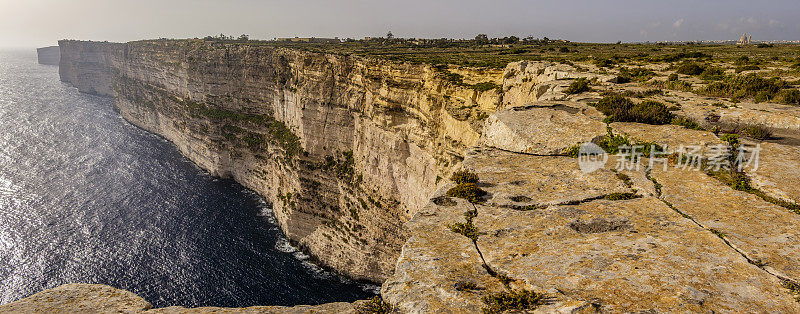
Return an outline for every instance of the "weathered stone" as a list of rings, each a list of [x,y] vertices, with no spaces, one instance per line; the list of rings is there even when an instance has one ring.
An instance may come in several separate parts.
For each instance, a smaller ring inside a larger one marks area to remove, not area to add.
[[[762,264],[771,273],[795,280],[800,280],[800,216],[782,207],[769,203],[754,195],[732,189],[721,182],[699,171],[683,170],[671,167],[665,172],[655,168],[651,175],[662,187],[663,199],[704,227],[718,231],[731,245],[753,262]]]
[[[769,196],[786,201],[791,203],[800,204],[800,147],[783,145],[765,142],[759,143],[761,149],[758,157],[758,167],[754,172],[755,159],[753,159],[751,166],[746,168],[746,173],[751,179],[751,184],[755,187],[763,191]],[[747,143],[746,147],[751,148],[755,148],[756,143]]]
[[[68,284],[42,291],[31,296],[5,305],[0,305],[0,312],[7,313],[131,313],[144,311],[150,309],[152,305],[140,297],[130,292],[113,288],[105,285],[89,284]]]
[[[688,129],[684,127],[675,125],[651,125],[638,123],[618,122],[609,124],[615,134],[622,134],[630,138],[632,142],[650,142],[655,143],[665,148],[671,152],[679,150],[681,147],[696,146],[700,147],[700,153],[704,153],[708,151],[708,147],[716,145],[722,145],[726,144],[711,132]]]
[[[487,206],[479,206],[475,223],[481,235],[477,243],[488,265],[494,270],[515,280],[514,284],[540,291],[557,291],[572,299],[591,302],[605,312],[734,312],[794,312],[800,310],[800,305],[782,288],[778,279],[753,265],[715,236],[677,213],[655,198],[646,197],[627,201],[611,201],[601,200],[570,206],[556,206],[530,211],[519,211]]]
[[[463,166],[479,175],[484,189],[489,193],[489,204],[516,208],[577,202],[599,198],[609,194],[633,192],[612,172],[604,168],[591,173],[584,173],[579,169],[578,159],[561,156],[536,156],[512,153],[490,148],[474,148],[467,152]]]
[[[471,240],[450,230],[452,224],[465,222],[464,212],[474,209],[473,205],[462,199],[454,199],[458,205],[452,206],[439,206],[432,202],[420,212],[407,224],[412,235],[405,244],[394,275],[383,284],[382,291],[383,298],[404,313],[478,313],[486,306],[482,301],[483,296],[504,290],[503,286],[497,278],[492,277],[484,267],[480,254]],[[548,312],[580,308],[588,303],[568,299],[555,293],[553,302]],[[477,288],[473,290],[458,291],[459,286],[466,282],[475,284]],[[438,195],[443,194],[450,185],[439,191]]]
[[[590,141],[606,134],[605,126],[601,120],[601,116],[596,110],[585,105],[564,102],[562,103],[538,103],[499,111],[489,116],[485,124],[483,134],[483,144],[492,147],[514,152],[541,155],[556,155],[565,154],[569,148],[578,144]]]

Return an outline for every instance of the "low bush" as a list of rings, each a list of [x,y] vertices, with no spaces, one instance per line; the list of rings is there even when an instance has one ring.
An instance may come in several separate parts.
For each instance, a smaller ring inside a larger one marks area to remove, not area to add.
[[[629,99],[619,95],[611,95],[603,98],[597,103],[593,104],[596,108],[607,116],[607,122],[634,122],[659,125],[663,124],[667,124],[672,121],[673,115],[670,111],[667,106],[659,102],[648,100],[635,104]]]
[[[680,76],[676,73],[671,73],[673,74],[670,74],[667,81],[671,82],[676,81],[678,81],[679,77]]]
[[[783,90],[779,92],[776,96],[774,100],[778,103],[790,105],[800,106],[800,90],[794,89],[786,89],[788,90]]]
[[[613,66],[613,62],[611,60],[607,59],[595,59],[593,64],[599,68],[609,67]]]
[[[640,197],[633,193],[612,193],[607,195],[603,198],[606,200],[627,200],[634,199]]]
[[[744,71],[760,70],[761,69],[759,66],[755,65],[744,65],[746,66],[741,66],[736,68],[736,72],[739,73],[743,72]]]
[[[469,171],[457,171],[452,174],[451,179],[453,181],[458,184],[471,183],[478,183],[479,180],[478,175]]]
[[[704,68],[699,65],[695,63],[689,63],[684,63],[677,67],[676,72],[681,74],[690,75],[698,75],[704,72]]]
[[[704,70],[699,76],[699,78],[704,80],[707,81],[716,81],[721,80],[725,78],[725,72],[723,69],[715,67],[708,67],[704,69]]]
[[[671,122],[671,124],[676,125],[682,126],[688,129],[698,130],[702,130],[703,129],[699,124],[692,120],[682,116],[676,116]]]
[[[544,305],[548,303],[547,295],[528,290],[512,290],[510,291],[497,293],[489,295],[483,297],[483,301],[488,307],[484,309],[484,313],[502,313],[508,311],[521,311],[532,310],[541,305]]]
[[[625,137],[621,135],[614,135],[610,132],[600,140],[599,145],[603,150],[610,154],[615,154],[619,153],[619,147],[624,146],[630,146],[631,144],[629,140]]]
[[[720,141],[721,140],[728,143],[732,146],[737,146],[739,143],[739,136],[736,134],[732,134],[728,133],[730,134],[724,134],[720,137]]]
[[[569,95],[578,94],[590,91],[591,89],[589,86],[588,81],[584,78],[578,78],[578,79],[571,83],[565,93]]]
[[[474,183],[461,183],[447,191],[447,196],[460,198],[465,199],[472,203],[479,203],[483,202],[482,197],[488,194]]]
[[[379,314],[388,313],[392,313],[394,309],[391,305],[383,300],[380,296],[376,296],[369,300],[368,302],[361,305],[356,309],[356,313],[360,314],[381,313]]]
[[[772,131],[769,129],[761,125],[756,125],[752,126],[747,126],[742,129],[742,134],[748,137],[759,140],[764,140],[768,139],[772,137]]]
[[[635,68],[621,68],[619,76],[627,78],[630,80],[642,81],[646,81],[650,79],[656,75],[654,72],[648,69],[640,67]]]
[[[697,91],[700,93],[710,96],[721,97],[725,97],[734,99],[751,98],[755,100],[762,101],[770,100],[782,90],[787,85],[786,82],[778,78],[764,79],[752,73],[747,75],[726,76],[722,81],[718,81],[710,83],[704,88]]]

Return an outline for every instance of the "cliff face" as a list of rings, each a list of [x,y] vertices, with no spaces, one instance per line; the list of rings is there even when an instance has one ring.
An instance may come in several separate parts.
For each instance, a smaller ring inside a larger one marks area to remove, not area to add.
[[[38,63],[45,65],[59,65],[60,59],[60,48],[57,46],[53,46],[49,47],[37,48]]]
[[[115,105],[129,122],[173,141],[183,153],[203,168],[215,175],[232,178],[263,195],[273,204],[276,218],[289,238],[324,264],[355,278],[382,282],[391,274],[407,233],[403,224],[420,208],[425,205],[439,180],[448,176],[451,168],[461,160],[461,152],[477,142],[479,123],[475,111],[491,112],[501,100],[496,90],[478,92],[468,87],[455,85],[441,79],[441,71],[427,66],[400,64],[348,56],[336,56],[261,46],[217,45],[200,41],[149,41],[124,44],[62,41],[61,78],[85,92],[115,97]],[[476,81],[498,80],[501,73],[464,73]]]
[[[324,264],[355,278],[382,281],[382,297],[403,312],[479,312],[505,293],[527,290],[546,293],[549,301],[541,312],[800,312],[792,294],[800,294],[800,247],[795,239],[800,225],[800,191],[797,186],[800,151],[792,141],[761,143],[761,166],[741,172],[756,188],[741,189],[713,173],[689,170],[667,160],[648,170],[646,161],[635,168],[614,156],[590,171],[568,154],[575,144],[623,134],[633,143],[654,143],[669,148],[695,144],[704,151],[724,143],[715,133],[673,125],[654,125],[626,122],[604,123],[606,116],[588,104],[607,92],[641,93],[641,85],[610,83],[611,75],[585,64],[575,67],[544,62],[514,62],[501,71],[434,67],[261,46],[207,43],[202,41],[149,41],[120,44],[63,41],[60,76],[83,91],[116,97],[115,105],[129,122],[172,140],[184,154],[215,175],[233,178],[271,200],[277,220],[289,238]],[[681,116],[765,122],[767,127],[788,132],[800,125],[800,108],[746,103],[723,109],[705,103],[709,99],[685,92],[668,91],[652,97],[673,105]],[[455,184],[448,179],[455,168],[475,172],[487,194],[478,205],[445,195]],[[579,77],[590,79],[594,91],[570,95],[564,92]],[[60,292],[80,298],[95,288],[77,287]],[[486,81],[499,88],[479,91],[472,86]],[[331,304],[330,312],[352,310],[352,306]]]

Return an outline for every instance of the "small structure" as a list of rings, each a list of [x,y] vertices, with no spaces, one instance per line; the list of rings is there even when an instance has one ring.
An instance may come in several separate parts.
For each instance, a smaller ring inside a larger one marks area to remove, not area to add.
[[[737,43],[737,45],[746,45],[750,44],[752,39],[752,35],[748,35],[747,33],[744,33],[741,37]]]
[[[340,43],[341,41],[338,37],[336,38],[323,38],[309,37],[305,38],[296,37],[292,38],[278,38],[277,41],[282,42],[308,43]]]

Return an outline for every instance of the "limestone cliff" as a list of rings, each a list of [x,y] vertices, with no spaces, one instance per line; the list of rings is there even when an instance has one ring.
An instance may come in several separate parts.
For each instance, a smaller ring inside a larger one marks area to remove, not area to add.
[[[381,282],[391,274],[407,233],[403,223],[427,202],[436,185],[461,160],[461,152],[478,141],[478,112],[491,112],[501,100],[496,90],[480,92],[441,79],[443,70],[421,65],[402,64],[350,56],[329,55],[270,47],[211,43],[200,41],[147,41],[122,44],[91,42],[62,41],[61,78],[85,92],[115,97],[115,105],[127,121],[171,140],[185,155],[214,175],[232,178],[263,195],[273,204],[278,222],[288,238],[326,265],[355,278]],[[498,79],[500,72],[491,78],[476,72],[475,80]]]
[[[800,293],[800,248],[797,244],[800,194],[796,184],[800,154],[792,137],[763,143],[762,167],[738,173],[755,187],[737,186],[712,173],[675,168],[676,159],[663,162],[671,167],[616,169],[620,161],[614,158],[589,173],[568,153],[579,143],[624,134],[631,143],[652,143],[664,146],[697,145],[704,151],[722,143],[721,134],[677,125],[652,125],[628,122],[604,123],[606,116],[588,104],[605,92],[636,93],[642,86],[613,83],[609,71],[544,62],[513,62],[502,71],[422,65],[287,49],[274,46],[162,40],[121,44],[62,41],[61,78],[85,92],[115,96],[115,105],[128,121],[173,141],[184,154],[215,175],[233,178],[263,195],[274,204],[274,212],[286,236],[325,265],[358,279],[382,281],[382,297],[402,312],[478,312],[487,308],[485,298],[498,293],[528,290],[546,293],[549,301],[537,310],[544,312],[799,312],[800,306],[791,295]],[[670,91],[652,94],[651,98],[676,105],[672,111],[708,124],[714,121],[760,122],[773,129],[792,135],[800,124],[800,107],[745,103],[726,108],[706,104],[705,98],[686,92]],[[478,205],[447,196],[451,171],[465,168],[476,174],[487,194]],[[57,304],[60,296],[83,300],[97,288],[83,286],[53,291]],[[353,305],[331,304],[318,308],[262,309],[266,311],[354,311]],[[588,78],[594,91],[570,95],[564,92],[575,78]],[[6,307],[43,305],[35,296]],[[497,85],[497,89],[474,89],[480,81]],[[455,227],[466,222],[472,233],[459,233]],[[138,312],[150,307],[131,296]]]
[[[52,46],[50,47],[37,48],[37,56],[39,64],[48,65],[59,65],[60,59],[60,48],[57,46]]]

